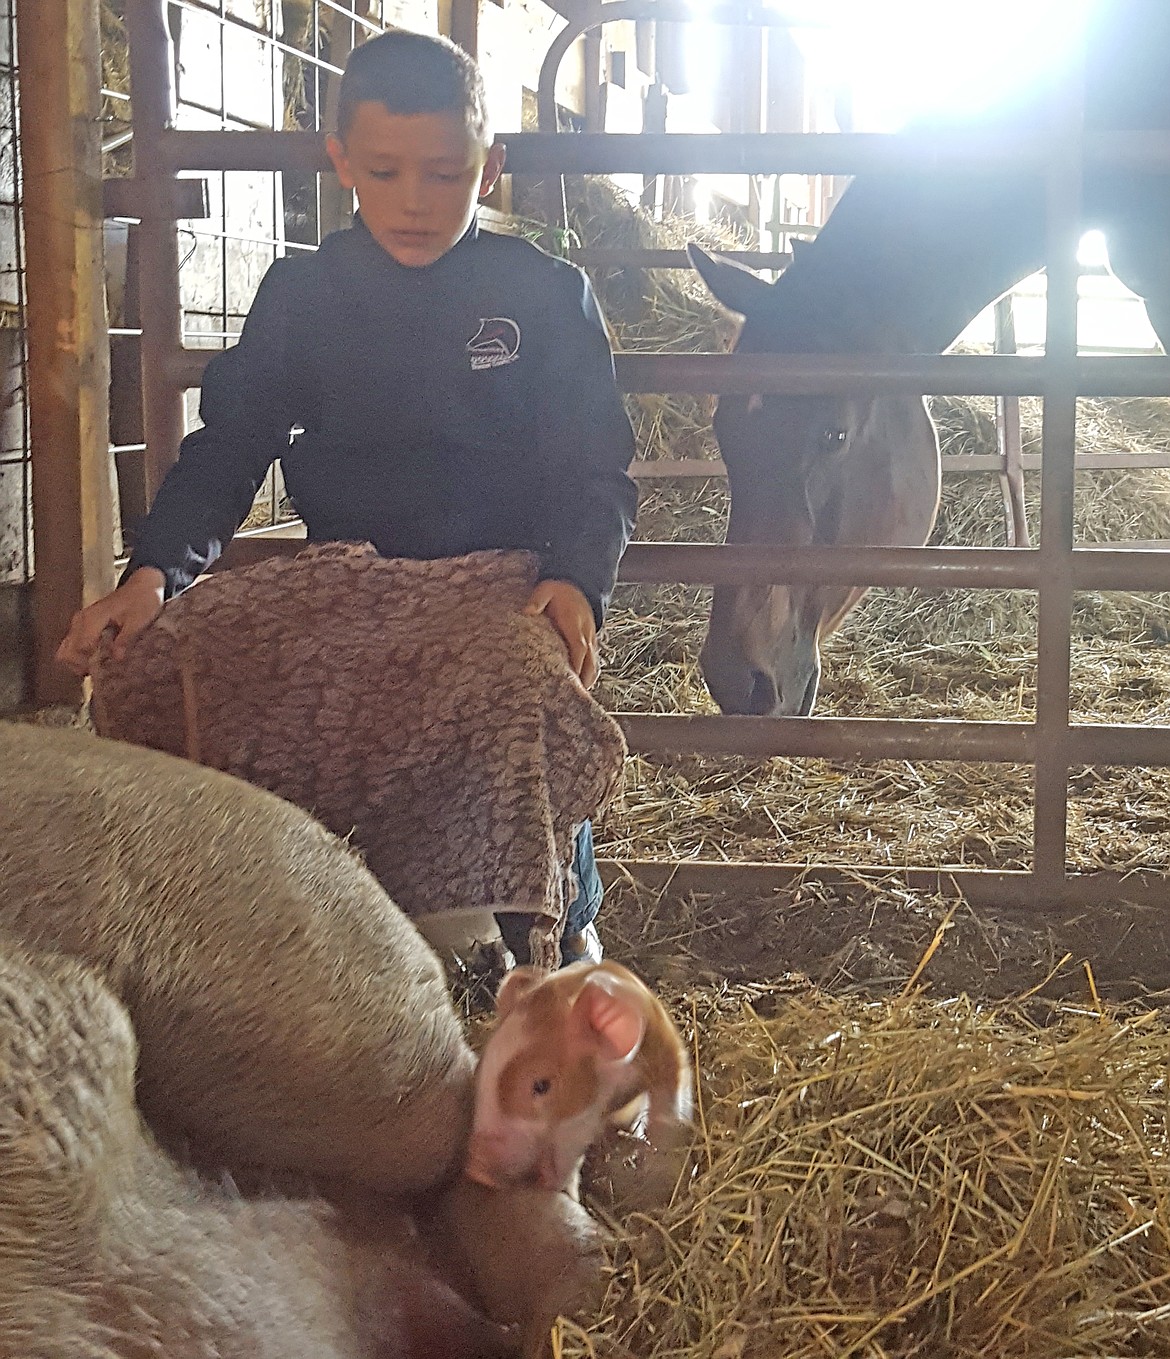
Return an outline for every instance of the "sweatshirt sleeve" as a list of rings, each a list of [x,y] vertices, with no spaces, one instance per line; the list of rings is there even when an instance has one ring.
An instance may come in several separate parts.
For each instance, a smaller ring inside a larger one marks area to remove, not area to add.
[[[567,271],[567,285],[571,291],[567,323],[550,347],[541,436],[546,482],[546,510],[549,529],[541,579],[565,579],[577,585],[591,602],[598,628],[602,625],[616,579],[620,559],[634,529],[638,491],[627,471],[635,450],[634,436],[617,388],[608,332],[586,275],[576,268]]]
[[[123,579],[140,566],[153,566],[165,573],[167,598],[184,589],[218,557],[248,513],[267,470],[288,446],[292,428],[301,417],[303,383],[296,380],[293,358],[298,352],[293,325],[298,312],[293,286],[299,261],[284,259],[273,262],[261,283],[236,346],[211,358],[203,377],[199,410],[203,426],[184,437],[177,462],[167,473],[148,514],[136,532],[133,553]]]

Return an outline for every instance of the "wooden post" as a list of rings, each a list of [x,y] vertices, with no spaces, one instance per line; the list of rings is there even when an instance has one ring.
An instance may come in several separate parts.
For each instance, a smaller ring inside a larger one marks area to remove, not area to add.
[[[21,152],[27,271],[29,364],[28,373],[33,479],[35,696],[38,703],[77,703],[82,697],[81,682],[56,665],[52,656],[76,609],[112,589],[114,556],[112,491],[108,431],[108,361],[103,272],[99,10],[97,0],[39,0],[19,6],[18,33],[21,68]]]
[[[440,5],[441,30],[474,58],[479,57],[479,0],[444,0]]]

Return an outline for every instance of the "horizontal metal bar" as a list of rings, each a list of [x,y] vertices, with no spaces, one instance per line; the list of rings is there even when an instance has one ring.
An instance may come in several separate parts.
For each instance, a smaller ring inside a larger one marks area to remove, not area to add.
[[[800,548],[755,544],[714,544],[636,542],[628,547],[621,563],[620,578],[624,583],[715,585],[762,583],[847,584],[938,589],[979,588],[1038,590],[1048,570],[1059,569],[1060,557],[1045,557],[1039,550],[1011,548],[812,546]],[[1072,552],[1073,583],[1076,590],[1170,590],[1170,551],[1149,546],[1105,547],[1079,547]]]
[[[618,353],[615,358],[619,387],[626,393],[759,394],[809,395],[875,389],[952,395],[988,394],[1041,395],[1047,379],[1046,359],[1003,355],[857,355],[665,354]],[[1077,360],[1078,391],[1085,396],[1170,396],[1170,357],[1128,358],[1085,358]],[[182,389],[198,386],[206,363],[215,351],[183,349],[168,357],[158,356],[170,381]]]
[[[1041,395],[1051,372],[1046,358],[1011,355],[935,355],[661,354],[623,353],[615,355],[619,386],[627,393],[762,394],[812,395],[873,389],[948,395]],[[1083,396],[1170,396],[1170,357],[1087,357],[1076,360],[1078,391]]]
[[[584,247],[569,251],[571,261],[585,268],[613,268],[692,269],[686,250],[628,248]],[[792,261],[792,252],[767,252],[743,250],[721,250],[718,256],[756,270],[784,270]]]
[[[1170,591],[1170,545],[1135,544],[1122,547],[1103,546],[1099,547],[1087,546],[1078,548],[1072,552],[1074,589],[1101,591]]]
[[[216,353],[223,352],[220,348],[197,349],[182,347],[168,354],[156,350],[154,361],[166,381],[181,391],[189,390],[199,386],[207,364]]]
[[[506,137],[509,170],[513,173],[534,174],[821,174],[847,175],[960,166],[976,172],[1007,166],[1043,171],[1049,161],[1051,141],[1041,133],[950,132],[946,133],[777,133],[761,134],[529,133]],[[1085,135],[1085,163],[1163,172],[1170,170],[1170,136],[1155,132],[1092,134]]]
[[[504,135],[510,172],[525,174],[675,174],[722,173],[768,174],[854,174],[864,170],[900,170],[917,166],[934,170],[947,163],[982,169],[1007,164],[1043,170],[1049,156],[1049,141],[1042,135],[949,132],[932,134],[819,133],[766,134],[522,133]],[[170,129],[162,133],[160,153],[174,170],[330,170],[322,133],[309,132],[255,131],[213,131]],[[1110,167],[1170,172],[1170,136],[1160,132],[1092,133],[1085,137],[1086,162]]]
[[[1109,872],[1074,873],[1054,880],[1026,871],[911,866],[892,868],[883,866],[709,861],[616,860],[602,858],[597,861],[606,887],[630,880],[674,900],[692,894],[733,894],[739,897],[766,896],[810,882],[853,888],[860,882],[874,886],[903,886],[917,894],[966,899],[971,905],[1017,910],[1032,914],[1039,910],[1078,910],[1095,905],[1129,903],[1166,906],[1170,876],[1148,872]]]
[[[1129,724],[1070,724],[1067,748],[1070,763],[1101,766],[1118,766],[1155,768],[1170,766],[1170,726]]]
[[[246,566],[275,557],[291,557],[304,550],[307,544],[303,534],[297,537],[286,537],[277,532],[259,530],[252,533],[237,536],[228,544],[220,558],[209,568],[212,572]]]
[[[332,167],[325,150],[325,134],[306,131],[207,131],[184,129],[168,129],[160,134],[159,153],[171,170],[222,171],[286,171],[329,172]]]
[[[899,719],[792,717],[732,717],[702,714],[666,715],[615,713],[632,752],[644,754],[694,754],[764,758],[777,756],[872,761],[891,758],[914,761],[1036,763],[1037,731],[1033,724],[941,719]],[[1170,766],[1170,726],[1127,724],[1071,724],[1065,749],[1071,764],[1159,767]]]
[[[885,585],[889,587],[954,588],[1037,589],[1047,568],[1045,557],[1036,549],[929,547],[787,547],[733,544],[651,543],[631,543],[622,559],[619,576],[622,583],[716,585],[776,582]],[[1074,588],[1078,590],[1127,590],[1170,591],[1170,550],[1139,548],[1082,548],[1072,552]],[[303,525],[277,526],[278,536],[236,536],[214,569],[246,565],[274,555],[294,555],[304,547]]]
[[[764,717],[734,717],[707,715],[654,715],[615,712],[632,752],[645,754],[678,753],[750,757],[820,757],[845,760],[982,761],[1029,764],[1035,761],[1035,729],[1031,724],[907,719]]]
[[[968,588],[1037,589],[1045,566],[1037,549],[933,547],[836,547],[818,545],[800,548],[765,545],[637,542],[630,545],[622,559],[620,577],[623,582],[721,585],[747,583],[793,583],[902,586],[927,585],[935,589]]]
[[[722,459],[664,459],[637,459],[631,466],[631,476],[640,481],[726,477],[726,466]],[[1170,452],[1155,451],[1136,453],[1119,451],[1078,454],[1075,463],[1077,470],[1106,470],[1163,469],[1170,468]],[[947,475],[983,474],[1002,471],[1004,460],[997,454],[954,454],[941,456],[942,472]],[[1021,463],[1024,471],[1039,471],[1041,464],[1040,454],[1030,454],[1022,456]]]

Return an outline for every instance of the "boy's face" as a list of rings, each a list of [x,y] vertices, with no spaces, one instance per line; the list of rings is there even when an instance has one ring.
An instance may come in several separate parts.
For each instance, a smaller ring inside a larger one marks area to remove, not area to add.
[[[343,187],[355,190],[364,222],[379,245],[401,265],[418,269],[436,262],[461,238],[471,222],[477,200],[491,191],[503,167],[503,146],[486,147],[470,132],[465,119],[455,112],[396,115],[374,100],[359,103],[344,141],[331,136],[326,146]]]

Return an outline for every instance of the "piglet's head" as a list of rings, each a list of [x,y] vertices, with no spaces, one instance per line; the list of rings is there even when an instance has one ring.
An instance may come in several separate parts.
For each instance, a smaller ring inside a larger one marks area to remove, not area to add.
[[[531,968],[517,968],[504,980],[497,998],[498,1024],[485,1049],[477,1074],[476,1106],[466,1174],[485,1185],[530,1183],[557,1190],[570,1184],[582,1156],[603,1131],[608,1113],[636,1091],[635,1061],[646,1033],[648,1015],[638,990],[604,968],[584,962],[547,977]]]

